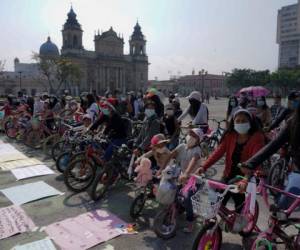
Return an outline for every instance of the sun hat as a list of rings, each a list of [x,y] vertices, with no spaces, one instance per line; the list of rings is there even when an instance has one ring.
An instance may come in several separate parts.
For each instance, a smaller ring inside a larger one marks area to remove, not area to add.
[[[196,91],[192,91],[194,92],[191,92],[189,96],[187,96],[187,99],[191,100],[189,99],[194,99],[200,101],[201,101],[201,96],[200,92]]]

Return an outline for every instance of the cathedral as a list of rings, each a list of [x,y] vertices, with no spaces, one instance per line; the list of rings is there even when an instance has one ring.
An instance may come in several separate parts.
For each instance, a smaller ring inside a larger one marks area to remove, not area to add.
[[[56,45],[52,42],[49,36],[47,41],[41,45],[39,53],[41,57],[61,57],[66,58],[80,66],[81,72],[81,76],[80,81],[76,83],[72,82],[68,83],[64,88],[68,89],[73,95],[77,95],[84,91],[93,92],[101,94],[107,91],[111,92],[118,90],[124,93],[127,91],[137,91],[145,88],[148,80],[148,58],[146,52],[146,41],[138,21],[129,40],[129,54],[124,54],[124,39],[114,31],[112,27],[107,31],[95,34],[94,39],[94,51],[85,50],[82,42],[83,34],[83,30],[72,7],[71,8],[62,30],[62,46],[60,55]]]

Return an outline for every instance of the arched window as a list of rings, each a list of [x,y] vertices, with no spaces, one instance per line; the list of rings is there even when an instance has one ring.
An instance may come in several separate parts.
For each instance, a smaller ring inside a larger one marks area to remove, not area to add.
[[[77,37],[75,34],[73,37],[73,47],[77,47],[78,39],[77,41]]]

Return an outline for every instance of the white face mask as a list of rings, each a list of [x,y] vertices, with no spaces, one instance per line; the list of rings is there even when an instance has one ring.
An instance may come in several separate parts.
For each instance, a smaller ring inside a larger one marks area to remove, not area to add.
[[[153,116],[155,114],[155,110],[153,109],[145,109],[145,114],[148,118]]]
[[[236,102],[234,101],[230,101],[230,106],[232,107],[236,107]]]
[[[234,128],[237,133],[242,134],[247,134],[250,129],[250,124],[248,121],[247,123],[235,124],[234,123]]]
[[[257,102],[257,106],[261,107],[265,105],[265,102],[260,100],[258,101]]]
[[[166,115],[169,116],[173,116],[174,114],[174,110],[166,110]]]
[[[186,140],[186,141],[188,148],[194,147],[196,145],[197,141],[197,139],[189,135],[187,135]]]

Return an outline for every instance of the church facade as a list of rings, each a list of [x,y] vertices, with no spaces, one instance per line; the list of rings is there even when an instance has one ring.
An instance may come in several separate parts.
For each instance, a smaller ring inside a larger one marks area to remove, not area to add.
[[[137,91],[145,88],[148,80],[148,58],[146,52],[146,41],[138,21],[129,40],[129,54],[124,54],[124,39],[114,31],[112,27],[107,31],[95,34],[94,39],[94,51],[85,50],[83,44],[83,30],[72,7],[71,8],[62,30],[62,43],[61,54],[57,55],[58,51],[56,45],[49,40],[40,47],[40,56],[59,56],[68,59],[74,63],[79,65],[81,70],[81,78],[79,83],[70,82],[65,88],[69,90],[72,94],[79,94],[84,91],[93,92],[101,94],[107,91],[112,92],[116,90],[124,93],[127,91]]]

